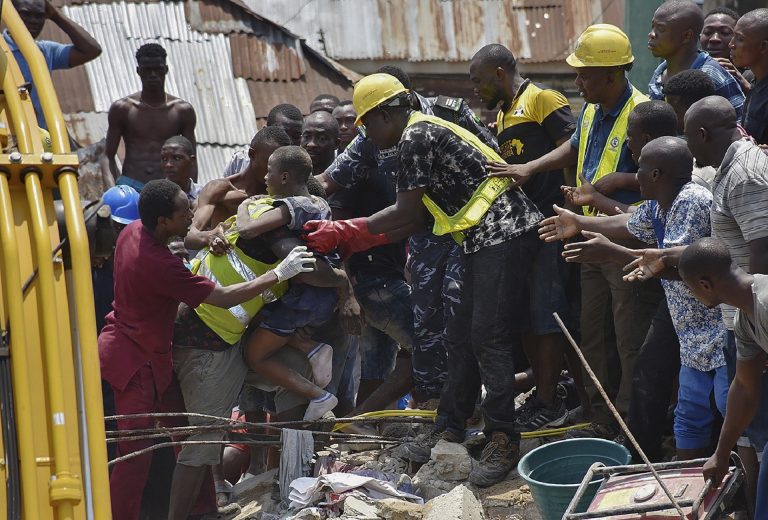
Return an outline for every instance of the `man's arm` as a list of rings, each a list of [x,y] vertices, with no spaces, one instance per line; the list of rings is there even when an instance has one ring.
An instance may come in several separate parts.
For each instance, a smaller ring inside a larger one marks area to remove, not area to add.
[[[686,245],[667,248],[663,249],[653,248],[634,250],[633,253],[634,260],[626,265],[625,264],[624,271],[629,273],[622,278],[627,282],[641,281],[645,281],[655,277],[659,278],[680,280],[677,268],[680,258],[683,252],[688,246]]]
[[[398,192],[395,204],[384,209],[367,218],[368,229],[371,234],[380,234],[385,233],[390,242],[395,242],[403,239],[410,235],[413,229],[423,229],[425,225],[422,198],[427,188],[419,188],[411,190]]]
[[[247,201],[239,205],[237,216],[236,223],[240,236],[245,239],[250,239],[289,224],[291,220],[291,216],[287,206],[283,204],[265,212],[256,218],[252,218],[249,213]]]
[[[587,240],[582,242],[570,243],[565,245],[562,255],[567,262],[590,263],[601,263],[608,262],[624,265],[631,261],[635,258],[631,249],[612,242],[602,234],[583,230],[582,234]]]
[[[627,190],[639,192],[640,188],[636,173],[618,172],[612,172],[598,179],[594,184],[594,188],[600,193],[607,196],[618,190]]]
[[[102,50],[100,45],[86,30],[63,14],[61,11],[53,6],[50,1],[46,0],[46,17],[58,26],[71,40],[73,47],[70,52],[69,57],[69,67],[74,67],[93,60],[101,54]]]
[[[195,131],[196,125],[196,114],[193,106],[185,101],[181,114],[181,135],[186,138],[196,147]],[[199,173],[197,167],[197,162],[194,162],[195,166],[192,170],[191,177],[193,181],[197,182]]]
[[[730,454],[737,441],[756,414],[761,397],[761,377],[765,367],[766,353],[761,353],[748,360],[738,359],[736,365],[736,375],[729,389],[726,410],[726,416],[721,431],[716,451],[705,464],[703,468],[703,475],[705,480],[713,479],[717,485],[728,471]]]
[[[124,108],[122,106],[122,100],[118,100],[111,105],[108,114],[108,126],[105,147],[105,155],[108,161],[110,171],[116,181],[121,174],[120,170],[117,165],[116,156],[120,141],[122,137],[125,113]]]
[[[488,172],[489,176],[500,177],[512,177],[516,182],[516,186],[525,182],[532,176],[538,173],[571,167],[577,165],[578,155],[578,150],[572,146],[569,139],[565,139],[558,147],[545,155],[539,158],[524,164],[510,164],[494,162],[490,163],[486,168]]]
[[[272,270],[250,281],[224,287],[216,285],[210,295],[205,299],[204,303],[224,308],[228,308],[242,303],[256,297],[277,283],[292,278],[298,274],[313,271],[316,261],[311,252],[306,251],[306,247],[300,246],[293,249],[286,255],[285,259]]]
[[[231,184],[225,180],[215,180],[207,184],[202,190],[198,198],[196,208],[193,217],[192,224],[184,242],[187,249],[198,250],[209,246],[213,255],[223,255],[229,248],[229,244],[225,237],[221,225],[209,230],[216,206],[222,198],[231,188]]]
[[[320,174],[315,176],[315,177],[322,186],[328,196],[329,196],[339,191],[345,187],[339,184],[330,177],[327,172],[325,172]]]
[[[755,274],[768,274],[768,237],[764,238],[756,239],[749,241],[750,253],[750,273]]]

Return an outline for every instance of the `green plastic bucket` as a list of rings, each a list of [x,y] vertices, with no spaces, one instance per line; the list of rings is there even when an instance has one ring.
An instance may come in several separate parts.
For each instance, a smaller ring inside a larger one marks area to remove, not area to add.
[[[607,466],[619,466],[628,464],[631,458],[629,451],[619,444],[604,439],[567,439],[538,447],[524,456],[518,464],[518,472],[528,484],[543,520],[561,520],[580,483],[593,463],[600,462]],[[591,482],[579,503],[576,512],[585,512],[599,487],[602,477],[598,477]]]

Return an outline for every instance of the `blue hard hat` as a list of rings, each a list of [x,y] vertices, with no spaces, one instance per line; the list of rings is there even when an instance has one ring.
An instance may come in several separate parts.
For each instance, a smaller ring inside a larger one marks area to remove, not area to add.
[[[117,185],[107,190],[102,197],[102,203],[110,208],[112,221],[122,224],[128,224],[140,218],[138,208],[139,194],[134,188],[124,185]]]

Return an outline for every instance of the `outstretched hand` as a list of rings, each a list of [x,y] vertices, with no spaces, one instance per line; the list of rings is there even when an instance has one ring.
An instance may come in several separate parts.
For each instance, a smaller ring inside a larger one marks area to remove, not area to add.
[[[580,172],[579,177],[581,184],[579,187],[564,186],[560,187],[564,194],[567,203],[577,206],[586,206],[590,207],[594,206],[595,197],[598,193],[593,184]]]
[[[579,234],[580,230],[577,219],[577,215],[571,211],[560,207],[556,205],[552,205],[556,215],[542,220],[539,224],[539,238],[547,242],[553,242],[559,240],[565,240]]]
[[[649,249],[637,250],[632,251],[632,254],[637,257],[634,261],[626,265],[623,270],[629,273],[623,277],[624,281],[630,282],[639,281],[645,281],[658,276],[663,272],[666,266],[663,259],[663,250],[650,248]]]
[[[588,240],[581,242],[566,244],[562,255],[567,262],[590,263],[599,263],[606,262],[614,246],[612,242],[602,234],[589,231],[582,231],[582,233]]]

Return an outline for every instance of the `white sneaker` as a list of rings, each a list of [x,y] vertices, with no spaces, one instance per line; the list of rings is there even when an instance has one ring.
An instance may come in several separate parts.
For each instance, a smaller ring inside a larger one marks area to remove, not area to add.
[[[317,399],[310,401],[303,419],[305,421],[314,421],[320,419],[328,412],[334,409],[338,403],[338,399],[332,394],[326,392],[325,395]]]
[[[332,362],[333,350],[331,346],[327,344],[321,343],[307,356],[312,370],[314,383],[321,388],[325,388],[331,381],[332,377]]]

